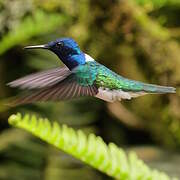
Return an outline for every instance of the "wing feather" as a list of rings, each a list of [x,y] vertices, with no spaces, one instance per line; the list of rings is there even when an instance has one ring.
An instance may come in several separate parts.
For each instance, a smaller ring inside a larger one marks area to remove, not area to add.
[[[13,105],[25,104],[34,102],[39,101],[51,101],[66,100],[79,97],[82,96],[94,96],[98,93],[98,89],[95,85],[87,86],[83,86],[78,83],[78,81],[76,81],[75,75],[72,74],[62,81],[52,86],[34,91],[35,92],[31,92],[28,95],[17,98],[13,103]]]
[[[52,86],[57,83],[62,81],[71,74],[71,72],[68,68],[64,66],[64,67],[59,68],[55,68],[48,70],[33,74],[29,75],[11,82],[7,84],[11,87],[18,87],[21,89],[38,89]]]

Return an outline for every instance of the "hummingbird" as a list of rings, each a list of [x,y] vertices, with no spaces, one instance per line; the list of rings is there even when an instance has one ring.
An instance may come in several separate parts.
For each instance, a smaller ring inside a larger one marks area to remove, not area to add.
[[[19,105],[20,104],[24,104],[31,103],[39,101],[51,101],[66,100],[83,96],[92,96],[103,100],[109,102],[119,101],[123,99],[129,99],[148,94],[154,94],[175,93],[176,88],[172,87],[149,84],[134,80],[129,79],[117,74],[103,65],[94,60],[92,57],[82,51],[76,42],[71,38],[60,38],[46,44],[40,45],[28,46],[23,49],[43,49],[48,50],[56,54],[65,66],[61,67],[58,67],[47,70],[29,75],[13,81],[7,84],[11,87],[17,87],[21,89],[26,89],[29,93],[26,95],[16,99],[15,103]]]

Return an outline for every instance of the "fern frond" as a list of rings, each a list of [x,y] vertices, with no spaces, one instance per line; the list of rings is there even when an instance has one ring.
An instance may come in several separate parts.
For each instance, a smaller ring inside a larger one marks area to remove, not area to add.
[[[108,175],[117,179],[126,180],[168,180],[172,179],[164,173],[160,172],[156,170],[152,170],[141,160],[137,158],[136,154],[132,152],[127,155],[121,148],[119,148],[113,143],[106,145],[102,138],[93,134],[87,136],[80,130],[76,131],[70,128],[65,125],[60,126],[55,122],[51,123],[48,119],[37,118],[33,116],[26,115],[23,117],[19,114],[10,116],[9,121],[10,124],[16,127],[24,129],[30,132],[34,135],[40,138],[48,143],[53,145],[59,149],[69,154]]]
[[[6,35],[4,36],[0,42],[0,55],[4,53],[6,51],[14,46],[31,38],[34,36],[45,34],[51,32],[59,27],[59,25],[65,22],[66,18],[65,16],[60,15],[56,13],[48,14],[40,10],[39,10],[35,12],[35,13],[32,17],[28,17],[23,20],[20,25],[11,31]]]

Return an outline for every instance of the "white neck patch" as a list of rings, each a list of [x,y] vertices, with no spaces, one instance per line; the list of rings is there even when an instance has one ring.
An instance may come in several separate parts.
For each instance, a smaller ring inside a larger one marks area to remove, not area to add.
[[[87,54],[85,54],[85,61],[87,62],[91,61],[95,61],[92,57]]]

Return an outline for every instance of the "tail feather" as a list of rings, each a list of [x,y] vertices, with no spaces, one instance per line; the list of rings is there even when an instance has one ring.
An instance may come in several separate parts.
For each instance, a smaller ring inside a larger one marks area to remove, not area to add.
[[[163,93],[161,94],[166,93],[176,93],[176,88],[167,86],[163,86],[150,84],[145,84],[143,85],[143,89],[145,92],[152,93],[161,93],[159,94]]]

